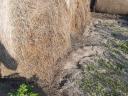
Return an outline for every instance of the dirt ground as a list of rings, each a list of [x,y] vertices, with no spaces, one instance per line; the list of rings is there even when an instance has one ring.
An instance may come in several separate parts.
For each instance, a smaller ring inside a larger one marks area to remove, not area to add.
[[[74,49],[67,58],[66,60],[63,60],[64,69],[62,69],[60,74],[55,81],[56,81],[55,86],[55,90],[57,87],[57,92],[53,92],[51,96],[54,94],[54,96],[128,96],[128,71],[127,73],[128,67],[128,53],[127,55],[128,49],[127,41],[128,39],[128,20],[127,16],[114,15],[97,13],[92,13],[92,22],[91,24],[85,32],[81,40],[77,40],[72,42],[73,49]]]

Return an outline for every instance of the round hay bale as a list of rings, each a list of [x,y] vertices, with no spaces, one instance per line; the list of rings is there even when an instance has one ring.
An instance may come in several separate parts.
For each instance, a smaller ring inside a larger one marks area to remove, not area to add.
[[[127,15],[128,13],[128,0],[96,0],[96,3],[95,8],[96,12],[101,12],[115,14],[120,14]]]
[[[1,42],[6,50],[7,51],[1,54],[5,54],[3,58],[5,61],[10,60],[14,60],[9,62],[10,66],[12,66],[11,62],[15,61],[15,64],[18,64],[16,71],[13,71],[20,73],[20,75],[28,78],[33,76],[35,75],[40,79],[46,84],[51,83],[55,72],[54,72],[57,68],[56,61],[60,58],[67,53],[71,46],[70,41],[69,19],[64,0],[0,0],[1,1],[0,5],[0,34]],[[9,69],[4,67],[2,69],[2,75],[6,75],[11,74],[11,72],[7,70]],[[5,62],[1,62],[6,66],[7,65]],[[8,59],[8,58],[12,58],[13,59]]]
[[[46,85],[51,83],[54,77],[55,73],[58,68],[57,61],[66,54],[71,47],[70,33],[73,37],[77,37],[78,35],[83,33],[90,19],[89,1],[87,0],[0,0],[0,41],[1,39],[0,46],[0,52],[1,50],[0,56],[2,56],[2,58],[0,57],[2,64],[2,75],[6,76],[16,72],[20,74],[22,76],[29,78],[36,75],[37,77],[43,81]],[[15,71],[10,71],[13,70]]]

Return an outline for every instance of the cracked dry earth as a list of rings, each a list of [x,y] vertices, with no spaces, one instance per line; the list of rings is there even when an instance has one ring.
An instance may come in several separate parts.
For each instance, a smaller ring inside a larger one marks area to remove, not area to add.
[[[99,16],[93,16],[91,25],[88,28],[84,34],[82,38],[82,40],[75,41],[74,40],[72,45],[74,49],[70,54],[66,60],[63,60],[64,69],[62,69],[60,75],[57,77],[56,81],[54,88],[58,91],[54,91],[51,96],[103,96],[128,96],[128,40],[128,21],[125,19],[121,19],[121,17],[107,16],[105,17],[97,15]]]

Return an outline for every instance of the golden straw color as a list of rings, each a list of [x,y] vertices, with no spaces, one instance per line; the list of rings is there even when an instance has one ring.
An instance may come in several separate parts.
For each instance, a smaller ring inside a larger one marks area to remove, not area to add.
[[[66,55],[69,50],[70,48],[71,50],[71,41],[70,36],[72,32],[76,33],[83,32],[83,29],[85,29],[89,19],[89,10],[88,1],[86,0],[69,0],[68,2],[64,0],[0,0],[0,38],[1,42],[0,46],[0,51],[2,51],[0,54],[2,61],[8,61],[6,62],[1,62],[1,67],[2,75],[5,76],[14,73],[18,73],[22,76],[29,78],[35,75],[40,79],[46,84],[50,84],[54,78],[55,72],[58,68],[57,61],[59,59]]]
[[[78,36],[82,35],[86,28],[89,23],[90,19],[90,0],[64,0],[66,1],[69,12],[70,18],[70,28],[72,37],[77,37],[78,39]]]

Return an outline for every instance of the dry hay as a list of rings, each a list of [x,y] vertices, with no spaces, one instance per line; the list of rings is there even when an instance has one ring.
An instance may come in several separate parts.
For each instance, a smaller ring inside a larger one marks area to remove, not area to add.
[[[127,15],[128,13],[128,0],[96,0],[95,10],[98,12],[101,12],[115,14],[120,14]]]
[[[70,33],[71,34],[72,33],[83,32],[89,19],[89,11],[88,0],[72,0],[68,3],[63,0],[0,0],[0,38],[2,47],[0,51],[1,51],[0,55],[1,57],[3,54],[3,61],[9,61],[7,62],[2,62],[2,75],[8,75],[12,73],[20,73],[20,75],[28,78],[34,76],[32,75],[36,75],[39,79],[43,80],[44,83],[47,84],[51,83],[55,74],[55,72],[58,68],[56,64],[57,60],[64,56],[68,51],[71,47]],[[13,71],[9,70],[8,68],[15,70]],[[8,65],[12,67],[12,68],[6,66]],[[5,52],[2,52],[3,48]]]
[[[90,6],[89,8],[90,3],[89,1],[91,0],[65,0],[67,5],[70,17],[70,22],[69,20],[70,25],[71,35],[73,37],[78,37],[79,35],[81,36],[85,30],[88,24],[89,24],[90,18]]]
[[[1,24],[1,28],[0,33],[1,37],[1,41],[4,45],[6,49],[9,53],[15,60],[18,64],[17,70],[15,70],[23,76],[28,77],[35,75],[36,75],[46,83],[52,82],[51,81],[54,75],[54,72],[57,66],[55,65],[57,60],[65,54],[66,54],[71,45],[70,42],[70,34],[68,21],[68,15],[66,11],[65,3],[61,0],[10,0],[4,0],[0,1],[4,4],[3,9],[2,11],[1,9],[1,20],[3,19],[0,24]],[[11,72],[9,72],[2,70],[3,71],[3,75],[6,75]]]

